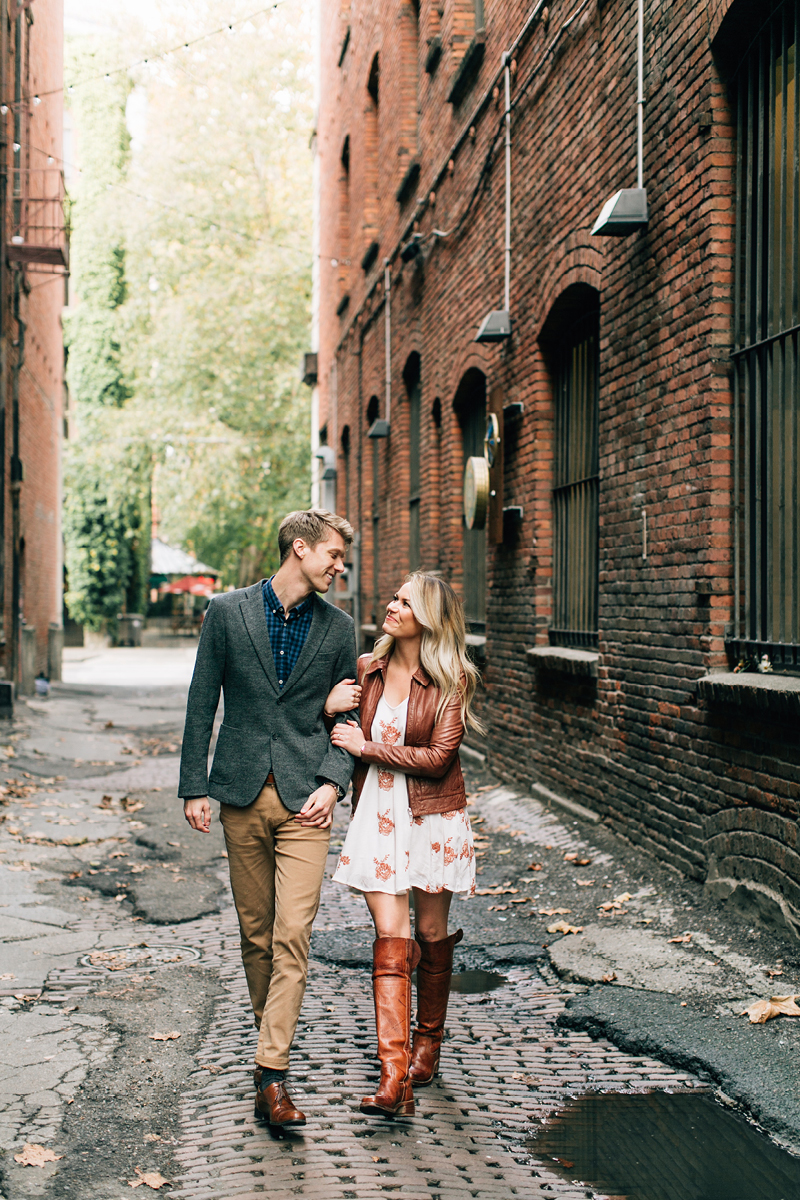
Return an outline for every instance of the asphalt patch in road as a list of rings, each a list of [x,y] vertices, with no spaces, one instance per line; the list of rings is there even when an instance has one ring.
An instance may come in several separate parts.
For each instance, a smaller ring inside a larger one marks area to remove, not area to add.
[[[673,996],[627,988],[600,986],[570,1000],[558,1020],[560,1027],[587,1032],[593,1038],[604,1038],[625,1052],[653,1057],[716,1084],[723,1094],[736,1097],[741,1108],[770,1132],[784,1139],[795,1151],[800,1152],[800,1093],[797,1088],[797,1063],[800,1052],[800,1022],[781,1017],[763,1025],[753,1025],[744,1017],[715,1017]]]
[[[80,996],[79,1012],[109,1018],[119,1041],[111,1059],[91,1069],[66,1111],[59,1141],[71,1148],[49,1183],[48,1194],[55,1200],[85,1200],[122,1195],[137,1171],[158,1171],[169,1180],[182,1171],[173,1154],[173,1132],[180,1129],[180,1104],[188,1076],[197,1071],[196,1055],[213,1017],[216,1000],[226,993],[206,968],[175,965],[149,977],[145,983],[131,981],[124,972],[105,979],[89,996]],[[154,1042],[152,1033],[180,1032],[180,1038]]]

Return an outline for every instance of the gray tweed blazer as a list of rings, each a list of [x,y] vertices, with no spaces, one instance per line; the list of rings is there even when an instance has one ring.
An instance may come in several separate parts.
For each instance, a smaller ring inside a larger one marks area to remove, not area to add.
[[[283,805],[295,813],[302,808],[311,793],[326,780],[347,788],[355,762],[347,752],[332,746],[323,721],[323,705],[331,688],[344,678],[356,678],[356,654],[353,619],[315,594],[311,627],[297,663],[281,691],[278,683],[259,583],[213,598],[204,619],[188,701],[181,759],[179,796],[210,796],[229,805],[245,807],[255,800],[271,770]],[[224,695],[224,712],[210,776],[207,765],[210,740],[221,688]]]

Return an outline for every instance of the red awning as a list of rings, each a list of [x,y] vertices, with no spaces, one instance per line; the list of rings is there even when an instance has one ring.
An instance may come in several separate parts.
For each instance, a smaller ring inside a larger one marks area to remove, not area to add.
[[[163,592],[167,594],[183,594],[187,593],[198,596],[212,597],[215,592],[215,580],[209,576],[185,576],[162,587]]]

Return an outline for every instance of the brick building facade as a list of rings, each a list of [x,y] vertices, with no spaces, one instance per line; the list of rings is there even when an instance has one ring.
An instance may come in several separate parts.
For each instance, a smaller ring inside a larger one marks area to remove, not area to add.
[[[637,185],[637,0],[562,0],[533,4],[484,0],[334,0],[321,6],[319,119],[317,133],[316,431],[320,468],[316,495],[346,513],[359,534],[346,603],[368,647],[387,599],[410,567],[441,572],[462,594],[484,680],[485,752],[501,777],[595,810],[612,828],[727,898],[800,934],[800,735],[800,532],[798,324],[798,93],[795,84],[799,0],[644,1],[644,177],[650,221],[626,236],[591,235],[605,200]],[[506,62],[508,67],[511,177],[510,338],[475,341],[487,313],[504,309]],[[464,463],[484,456],[484,436],[493,415],[496,438],[486,525],[465,527]],[[766,656],[775,671],[732,673],[741,658],[752,665]]]
[[[8,0],[0,18],[0,212],[3,259],[0,271],[0,425],[4,442],[0,456],[0,501],[4,534],[0,551],[0,667],[5,678],[30,692],[36,674],[59,678],[62,617],[61,448],[63,429],[63,344],[61,322],[67,265],[65,204],[62,172],[63,0]]]

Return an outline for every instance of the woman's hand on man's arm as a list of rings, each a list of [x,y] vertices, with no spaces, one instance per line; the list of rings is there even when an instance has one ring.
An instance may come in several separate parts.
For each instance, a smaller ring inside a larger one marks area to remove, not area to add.
[[[361,750],[366,740],[360,727],[355,721],[336,723],[331,733],[331,741],[333,745],[345,750],[356,758],[361,758]]]

